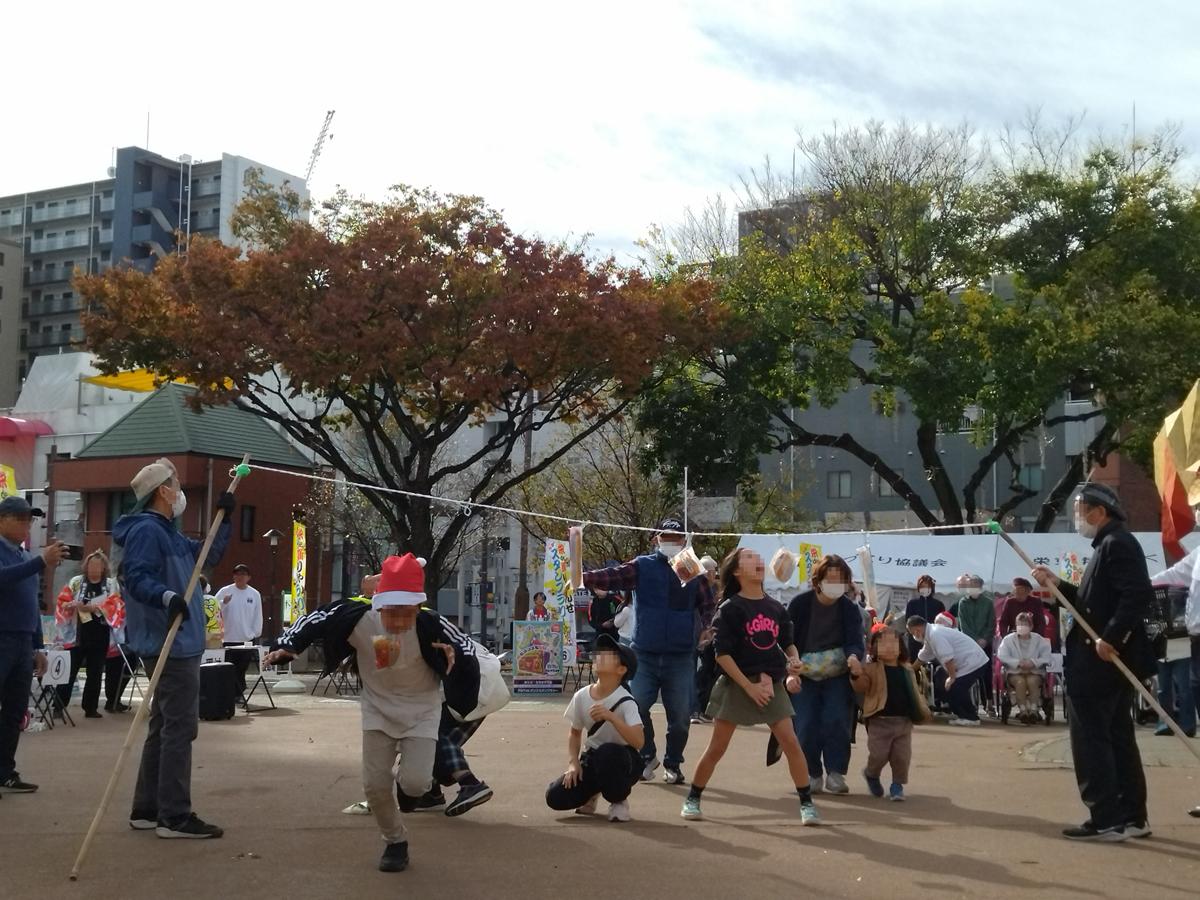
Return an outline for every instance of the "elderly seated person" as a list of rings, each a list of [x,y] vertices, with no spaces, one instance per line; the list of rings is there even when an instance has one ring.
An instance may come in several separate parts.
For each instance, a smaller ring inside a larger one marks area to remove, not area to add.
[[[1006,681],[1012,692],[1013,703],[1020,711],[1018,717],[1024,724],[1036,724],[1039,719],[1039,711],[1042,688],[1046,673],[1051,662],[1051,646],[1048,640],[1033,631],[1033,617],[1028,612],[1022,612],[1016,618],[1014,633],[1004,636],[996,653],[1004,669]]]

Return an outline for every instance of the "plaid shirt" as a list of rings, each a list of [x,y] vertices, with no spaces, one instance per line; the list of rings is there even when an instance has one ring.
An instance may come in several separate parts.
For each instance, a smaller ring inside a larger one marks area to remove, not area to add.
[[[593,570],[583,573],[583,585],[591,590],[618,591],[636,591],[638,586],[637,567],[632,561],[617,566]],[[702,629],[709,629],[716,610],[716,599],[707,577],[703,574],[695,577],[688,585],[699,580],[697,587],[697,611]]]

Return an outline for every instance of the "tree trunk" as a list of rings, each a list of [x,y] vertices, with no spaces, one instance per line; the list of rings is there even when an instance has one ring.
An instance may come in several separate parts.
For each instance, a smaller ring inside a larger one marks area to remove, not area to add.
[[[1035,532],[1049,532],[1066,501],[1088,474],[1084,469],[1084,460],[1092,461],[1101,460],[1117,448],[1112,439],[1117,430],[1107,421],[1090,443],[1086,453],[1075,458],[1043,502],[1034,528]]]

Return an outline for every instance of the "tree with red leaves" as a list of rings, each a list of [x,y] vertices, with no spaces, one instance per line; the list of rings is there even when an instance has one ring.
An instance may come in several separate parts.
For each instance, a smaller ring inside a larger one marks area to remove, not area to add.
[[[717,317],[711,287],[704,278],[652,279],[611,259],[596,261],[563,245],[515,234],[481,199],[400,187],[386,202],[372,203],[338,195],[311,224],[298,214],[296,195],[255,183],[234,218],[235,233],[251,250],[194,237],[185,254],[161,259],[151,274],[120,266],[80,281],[87,342],[105,372],[144,367],[163,379],[183,378],[199,387],[198,404],[231,403],[271,421],[348,480],[390,489],[493,504],[625,411],[641,391],[689,362],[710,336]],[[435,597],[470,519],[461,508],[416,496],[367,490],[365,495],[389,526],[396,547],[428,558],[428,590]],[[527,469],[511,460],[526,435],[562,423],[570,436]],[[469,440],[472,426],[482,427],[482,440]]]

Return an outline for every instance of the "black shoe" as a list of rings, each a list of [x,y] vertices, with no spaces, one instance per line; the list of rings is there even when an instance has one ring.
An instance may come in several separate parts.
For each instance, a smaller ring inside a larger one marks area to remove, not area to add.
[[[455,800],[445,809],[445,815],[451,817],[462,815],[471,809],[486,802],[492,798],[494,792],[484,781],[476,784],[461,786]]]
[[[206,823],[193,813],[183,818],[170,823],[160,820],[157,824],[155,831],[158,838],[173,839],[205,839],[220,838],[223,834],[223,830],[219,827]]]
[[[99,711],[95,710],[89,710],[85,712],[85,718],[92,719],[100,719],[104,717]]]
[[[1200,818],[1200,805],[1188,811],[1188,815],[1192,817]]]
[[[1149,825],[1148,821],[1130,821],[1125,824],[1124,830],[1128,837],[1138,839],[1144,839],[1152,836],[1152,831]]]
[[[404,842],[388,843],[379,863],[379,870],[383,872],[400,872],[406,869],[409,861],[408,852],[408,843]]]
[[[131,829],[136,830],[155,830],[158,824],[156,811],[134,810],[130,811],[129,822]]]
[[[687,784],[681,771],[677,768],[668,767],[664,768],[663,782],[667,784],[678,785]]]
[[[22,781],[20,777],[17,773],[13,773],[9,778],[0,783],[0,793],[32,793],[38,791],[38,785]]]
[[[1065,838],[1078,841],[1109,842],[1124,842],[1129,836],[1122,825],[1108,828],[1098,829],[1089,821],[1078,827],[1064,829],[1062,833]]]
[[[445,797],[440,786],[436,785],[416,800],[414,811],[429,811],[441,809],[445,807],[446,803]]]
[[[411,796],[404,793],[397,782],[395,790],[398,808],[404,813],[411,813],[417,810],[420,797]]]
[[[128,712],[132,707],[121,703],[117,703],[112,707],[105,706],[106,710],[110,712],[121,713]]]

